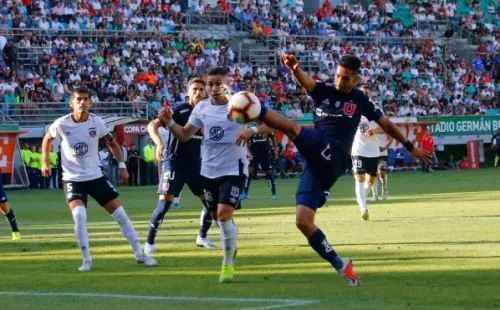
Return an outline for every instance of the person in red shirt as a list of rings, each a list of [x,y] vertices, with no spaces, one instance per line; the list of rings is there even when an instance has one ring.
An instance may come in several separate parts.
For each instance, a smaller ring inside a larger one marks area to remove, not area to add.
[[[290,169],[291,168],[293,172],[295,169],[295,155],[293,151],[293,147],[291,144],[287,144],[285,148],[282,153],[281,166],[282,171],[286,174],[289,168]]]
[[[422,146],[423,150],[424,150],[432,154],[434,159],[434,140],[429,131],[427,127],[426,129],[422,139]],[[429,164],[423,163],[423,172],[427,172],[427,173],[431,171],[430,166]]]
[[[461,169],[471,169],[472,165],[471,161],[468,157],[464,156],[462,160],[461,160],[459,165]]]

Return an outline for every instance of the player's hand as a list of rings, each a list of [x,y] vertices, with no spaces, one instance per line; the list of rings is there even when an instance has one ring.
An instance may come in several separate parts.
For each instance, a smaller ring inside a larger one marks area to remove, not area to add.
[[[282,60],[286,67],[287,67],[292,71],[296,70],[299,66],[300,63],[299,62],[294,55],[285,53],[281,54]]]
[[[43,177],[49,177],[51,174],[51,169],[50,164],[44,162],[42,163],[41,172]]]
[[[239,146],[244,146],[246,145],[246,141],[254,134],[252,129],[250,128],[246,128],[246,129],[239,131],[236,136],[236,144]]]
[[[251,161],[253,159],[253,155],[249,153],[247,153],[247,155],[246,155],[248,160]]]
[[[369,137],[374,135],[375,134],[373,129],[371,128],[369,128],[365,133],[365,135]]]
[[[161,162],[163,154],[166,148],[165,147],[163,144],[156,146],[155,156],[155,160],[159,163]]]
[[[158,112],[158,118],[166,124],[168,124],[172,121],[172,117],[173,113],[170,107],[171,106],[165,106],[161,108],[160,109]]]
[[[431,163],[432,159],[432,154],[420,148],[416,147],[414,147],[410,153],[413,157],[421,159],[421,160],[427,164]]]
[[[129,175],[128,172],[126,168],[119,168],[119,177],[121,182],[120,184],[124,185],[128,184]]]

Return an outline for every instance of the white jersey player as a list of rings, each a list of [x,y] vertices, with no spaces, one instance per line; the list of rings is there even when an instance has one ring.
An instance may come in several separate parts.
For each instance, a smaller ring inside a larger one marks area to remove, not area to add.
[[[51,172],[49,156],[51,141],[57,137],[61,137],[61,162],[63,173],[63,186],[66,200],[74,218],[74,231],[83,259],[83,263],[79,270],[88,271],[92,267],[86,223],[87,219],[86,207],[88,194],[94,199],[107,210],[119,225],[123,234],[131,245],[137,261],[148,266],[158,265],[156,261],[143,253],[135,230],[118,197],[118,193],[103,174],[100,165],[98,150],[99,140],[104,140],[116,159],[119,163],[120,177],[123,183],[128,182],[128,175],[121,148],[109,131],[104,122],[99,116],[89,113],[91,105],[90,96],[88,89],[77,89],[71,93],[70,104],[72,113],[59,118],[51,125],[43,140],[42,151],[42,176],[49,176]]]
[[[222,67],[214,67],[209,70],[207,80],[207,91],[209,98],[198,103],[192,112],[187,124],[183,127],[176,124],[172,119],[172,111],[168,109],[162,109],[159,114],[159,118],[165,123],[173,134],[181,141],[186,141],[201,128],[203,128],[202,160],[201,175],[205,177],[205,186],[206,196],[214,219],[217,219],[220,230],[223,253],[222,269],[219,282],[231,282],[234,276],[233,260],[236,250],[237,230],[233,218],[234,211],[239,202],[245,179],[248,174],[248,166],[247,151],[245,146],[236,145],[237,134],[247,126],[231,122],[227,117],[227,107],[229,96],[227,70]]]
[[[357,201],[361,211],[363,220],[368,220],[369,216],[366,199],[375,181],[377,174],[378,161],[380,156],[379,139],[378,135],[373,135],[373,131],[379,127],[375,122],[369,121],[364,117],[362,117],[359,124],[353,143],[351,151],[352,159],[353,173],[355,180],[355,190]],[[369,89],[365,86],[359,88],[369,96]]]
[[[374,202],[378,200],[378,179],[380,179],[382,186],[383,199],[385,200],[388,198],[387,179],[388,155],[388,149],[392,143],[394,139],[391,137],[384,134],[379,134],[380,140],[380,155],[378,163],[378,168],[377,170],[378,178],[376,178],[372,188],[373,198]],[[378,133],[378,129],[374,133]]]

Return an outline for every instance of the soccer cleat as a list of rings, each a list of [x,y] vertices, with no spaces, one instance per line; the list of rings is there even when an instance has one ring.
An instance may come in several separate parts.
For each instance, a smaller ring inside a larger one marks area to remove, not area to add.
[[[20,240],[21,238],[20,232],[12,232],[12,240]]]
[[[139,264],[143,264],[146,266],[154,266],[158,265],[157,261],[153,258],[145,254],[143,254],[143,255],[136,259]]]
[[[207,237],[208,238],[202,238],[198,235],[196,239],[196,244],[198,247],[202,247],[206,248],[211,249],[217,248],[213,242]]]
[[[278,199],[279,198],[277,194],[272,194],[272,197],[270,198],[274,199]]]
[[[234,268],[232,264],[223,264],[222,267],[221,274],[219,279],[219,283],[228,283],[232,282],[234,275]]]
[[[155,250],[154,245],[152,245],[146,242],[144,246],[144,253],[149,256],[150,255],[154,254],[155,252]]]
[[[82,271],[87,271],[91,270],[92,266],[92,260],[84,260],[82,265],[78,268],[78,270],[84,272]]]
[[[178,202],[174,202],[173,207],[176,209],[180,209],[181,207],[180,208],[180,203]]]
[[[353,264],[351,259],[347,258],[341,258],[343,265],[342,269],[338,270],[339,275],[341,275],[347,281],[349,285],[354,287],[359,286],[360,282],[359,278],[355,271],[354,270]]]
[[[242,193],[240,199],[243,200],[248,199],[248,194],[246,193]]]
[[[363,212],[362,215],[362,219],[367,220],[369,220],[369,215],[368,210],[367,210]]]
[[[389,191],[385,190],[383,192],[383,200],[387,200],[388,198],[388,192]]]

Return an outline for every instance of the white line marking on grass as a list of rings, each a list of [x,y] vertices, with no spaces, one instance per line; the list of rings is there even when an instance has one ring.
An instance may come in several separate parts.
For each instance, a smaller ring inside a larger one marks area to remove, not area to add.
[[[21,296],[43,296],[66,297],[87,297],[106,298],[129,299],[154,300],[166,300],[189,301],[212,301],[231,302],[278,303],[274,305],[259,307],[242,308],[241,310],[260,310],[282,308],[289,307],[312,304],[317,302],[317,300],[293,299],[283,299],[261,298],[242,298],[208,297],[178,296],[165,296],[143,295],[116,294],[106,293],[87,293],[65,292],[45,292],[23,291],[0,291],[0,295]]]

